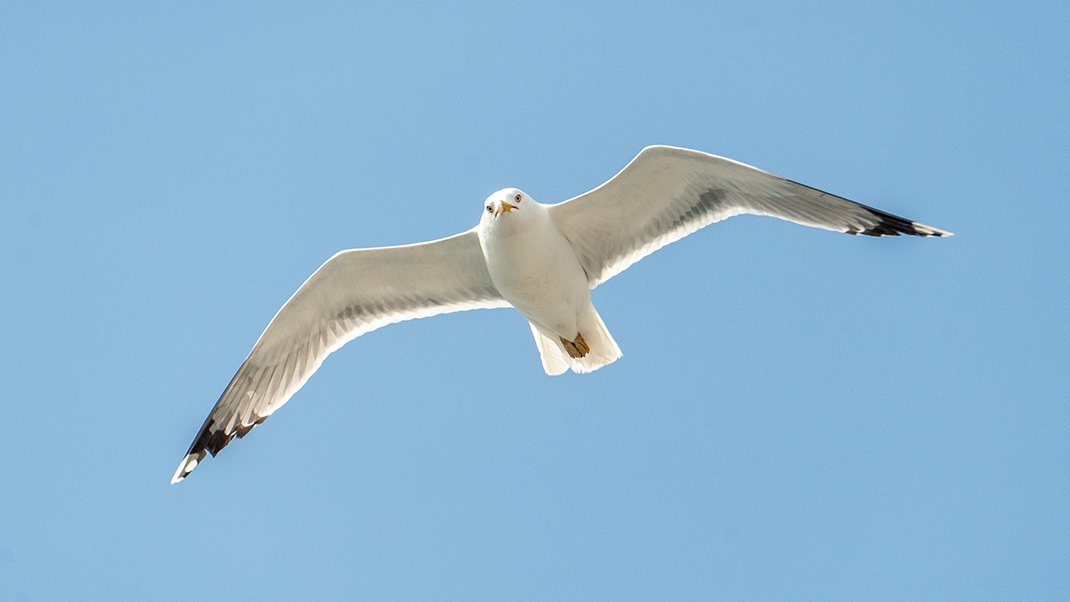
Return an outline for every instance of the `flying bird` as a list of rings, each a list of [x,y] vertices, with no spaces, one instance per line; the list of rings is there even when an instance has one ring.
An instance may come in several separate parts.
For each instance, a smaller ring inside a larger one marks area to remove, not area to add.
[[[513,307],[528,320],[546,374],[590,372],[615,361],[622,353],[591,301],[590,291],[648,254],[710,224],[738,214],[766,215],[806,225],[855,235],[886,236],[908,235],[944,237],[951,233],[865,206],[729,159],[682,148],[651,146],[639,153],[625,168],[600,187],[558,204],[542,205],[515,187],[501,190],[486,198],[479,223],[467,232],[428,242],[390,247],[345,250],[337,253],[312,274],[275,315],[211,411],[170,482],[182,481],[210,453],[214,456],[236,436],[240,438],[282,406],[305,383],[330,353],[360,335],[392,323],[450,312],[483,308]]]

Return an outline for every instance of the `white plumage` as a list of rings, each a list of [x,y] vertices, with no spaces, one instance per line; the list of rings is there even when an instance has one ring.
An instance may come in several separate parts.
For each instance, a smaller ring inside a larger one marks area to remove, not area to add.
[[[390,323],[455,311],[512,306],[528,319],[546,373],[589,372],[616,360],[622,354],[591,302],[589,291],[646,255],[709,224],[741,213],[768,215],[806,225],[853,234],[947,236],[951,233],[849,201],[728,159],[686,149],[654,146],[644,149],[627,167],[600,187],[557,205],[541,205],[517,189],[503,189],[487,198],[479,225],[467,232],[427,243],[339,252],[318,269],[279,310],[217,402],[176,471],[171,483],[184,479],[208,453],[215,454],[236,436],[241,437],[283,405],[304,383],[331,352],[360,335]]]

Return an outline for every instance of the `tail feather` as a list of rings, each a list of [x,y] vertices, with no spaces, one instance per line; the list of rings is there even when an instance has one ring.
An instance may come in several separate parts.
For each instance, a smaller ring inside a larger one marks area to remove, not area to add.
[[[569,366],[568,358],[561,344],[551,335],[543,334],[538,327],[533,324],[529,323],[538,349],[544,370],[549,375],[555,376],[563,373],[568,370]]]
[[[609,364],[622,356],[622,352],[593,306],[579,319],[580,333],[590,350],[582,357],[576,358],[570,357],[563,345],[559,336],[549,332],[545,332],[534,324],[530,325],[546,373],[550,375],[559,375],[569,369],[577,373],[587,373]]]

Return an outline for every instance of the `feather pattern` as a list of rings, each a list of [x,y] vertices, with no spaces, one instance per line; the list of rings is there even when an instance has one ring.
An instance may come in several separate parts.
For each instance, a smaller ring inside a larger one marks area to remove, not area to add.
[[[905,234],[923,236],[947,236],[951,233],[908,220],[777,176],[732,160],[692,150],[663,146],[652,146],[646,148],[620,172],[604,184],[582,195],[550,207],[551,218],[572,245],[586,271],[592,288],[614,276],[648,254],[705,226],[739,214],[767,215],[810,226],[847,233],[877,236]]]
[[[243,436],[284,404],[310,377],[329,354],[352,339],[390,323],[469,309],[509,307],[489,279],[477,233],[473,230],[433,242],[402,246],[342,251],[327,261],[301,286],[274,317],[206,419],[171,482],[183,480],[208,453],[214,455],[234,438]]]

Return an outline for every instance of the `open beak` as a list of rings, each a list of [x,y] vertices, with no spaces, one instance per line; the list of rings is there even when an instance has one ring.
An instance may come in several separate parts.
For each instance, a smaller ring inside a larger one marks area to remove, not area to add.
[[[503,200],[499,200],[496,204],[494,215],[497,217],[514,209],[518,209],[518,207],[507,202]]]

